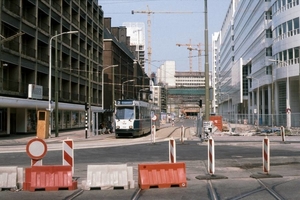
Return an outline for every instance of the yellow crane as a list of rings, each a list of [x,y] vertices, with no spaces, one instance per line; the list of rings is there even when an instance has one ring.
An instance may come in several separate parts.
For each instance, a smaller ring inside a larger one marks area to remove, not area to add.
[[[179,13],[183,14],[192,13],[194,12],[181,12],[163,11],[151,11],[148,5],[147,6],[147,10],[137,11],[132,10],[132,14],[138,13],[141,14],[147,14],[148,16],[147,23],[148,27],[147,25],[148,44],[147,49],[148,59],[148,76],[152,75],[151,74],[151,58],[152,54],[151,39],[151,14],[159,13],[160,14],[174,14]]]
[[[202,52],[201,47],[201,43],[197,44],[192,44],[191,40],[190,38],[190,42],[187,44],[177,44],[175,45],[180,47],[183,46],[187,46],[187,48],[189,51],[189,67],[191,72],[193,67],[192,64],[192,52],[193,50],[197,50],[198,52],[198,67],[199,69],[197,70],[201,71],[201,50]],[[197,48],[192,48],[195,46],[197,46]]]

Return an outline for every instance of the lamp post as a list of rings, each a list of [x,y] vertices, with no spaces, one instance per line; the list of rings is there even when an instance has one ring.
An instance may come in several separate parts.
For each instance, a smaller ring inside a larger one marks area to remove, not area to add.
[[[129,80],[128,80],[122,83],[122,99],[124,99],[124,84],[128,82],[133,82],[135,80],[133,79]]]
[[[287,67],[287,63],[283,61],[279,60],[271,59],[268,60],[271,61],[279,63],[282,63],[286,65],[286,114],[287,120],[286,129],[289,130],[290,130],[291,124],[291,117],[290,100],[290,91],[289,80],[289,76]]]
[[[77,31],[67,31],[69,32],[65,32],[52,36],[49,41],[49,75],[48,82],[49,80],[48,85],[49,89],[48,93],[49,95],[48,99],[49,97],[48,104],[48,109],[50,113],[52,112],[51,103],[51,91],[52,89],[51,84],[51,80],[52,74],[51,76],[52,64],[52,40],[57,37],[65,34],[74,34],[79,32]],[[49,135],[51,135],[51,116],[50,114],[49,121],[50,119],[49,128]]]
[[[259,127],[259,91],[260,93],[259,88],[260,86],[259,79],[255,78],[252,76],[248,76],[245,78],[250,79],[254,79],[258,82],[258,86],[257,99],[257,130]]]
[[[110,66],[109,66],[105,68],[102,69],[102,105],[101,103],[102,107],[102,111],[104,108],[104,70],[115,67],[119,66],[117,65],[112,65]]]

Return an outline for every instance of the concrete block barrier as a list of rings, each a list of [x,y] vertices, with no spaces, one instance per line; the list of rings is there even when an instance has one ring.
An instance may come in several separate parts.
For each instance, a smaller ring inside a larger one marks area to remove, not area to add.
[[[138,182],[140,189],[159,188],[180,187],[186,187],[187,185],[186,176],[186,172],[185,163],[152,163],[148,164],[139,164],[138,167]]]
[[[118,165],[88,165],[87,170],[87,180],[82,182],[83,189],[87,190],[96,189],[104,190],[107,189],[123,189],[134,188],[133,173],[133,168],[129,166],[128,168],[126,164],[122,164]]]
[[[19,189],[23,189],[24,175],[24,168],[18,167],[17,170],[17,188]]]
[[[56,165],[58,166],[53,165],[55,166],[33,166],[30,168],[26,168],[25,171],[25,181],[23,184],[23,189],[27,191],[32,191],[41,190],[50,191],[65,190],[65,189],[69,190],[73,190],[77,189],[77,181],[73,181],[72,174],[72,167],[70,166],[64,166]]]
[[[15,166],[10,166],[6,167],[0,167],[0,190],[2,191],[4,189],[17,189],[17,167]]]

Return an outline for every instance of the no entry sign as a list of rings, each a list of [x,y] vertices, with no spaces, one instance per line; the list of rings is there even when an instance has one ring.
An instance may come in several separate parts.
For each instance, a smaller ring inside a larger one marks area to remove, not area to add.
[[[43,139],[35,138],[31,140],[27,143],[26,150],[26,152],[30,158],[35,160],[39,160],[43,158],[47,152],[47,146]]]

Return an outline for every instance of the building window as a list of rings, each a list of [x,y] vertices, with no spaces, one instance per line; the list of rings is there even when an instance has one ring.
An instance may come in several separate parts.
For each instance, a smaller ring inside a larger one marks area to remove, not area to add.
[[[270,11],[266,11],[265,14],[265,19],[267,20],[271,20],[272,18],[272,12]]]
[[[270,66],[266,66],[266,75],[272,75],[272,65],[268,65]]]
[[[266,56],[272,56],[272,47],[268,47],[267,49],[266,47]]]
[[[272,30],[270,29],[266,29],[266,38],[272,38]]]

